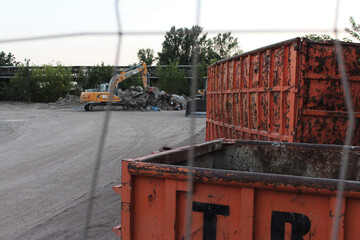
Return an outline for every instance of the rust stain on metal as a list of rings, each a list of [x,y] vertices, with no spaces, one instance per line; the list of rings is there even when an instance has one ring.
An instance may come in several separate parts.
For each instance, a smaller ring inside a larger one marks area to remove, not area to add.
[[[121,207],[122,211],[126,212],[130,212],[131,204],[132,203],[126,202],[121,202]]]

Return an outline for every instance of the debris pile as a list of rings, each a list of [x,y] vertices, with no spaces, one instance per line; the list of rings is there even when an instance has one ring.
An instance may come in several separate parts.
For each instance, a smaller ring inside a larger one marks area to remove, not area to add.
[[[60,97],[59,96],[58,101],[49,103],[47,104],[53,109],[72,110],[77,110],[81,111],[84,108],[79,96],[67,94],[66,97]]]
[[[55,103],[55,104],[60,105],[66,105],[75,106],[80,105],[82,104],[80,98],[80,97],[72,95],[67,94],[65,98],[60,97]]]
[[[149,110],[157,111],[180,110],[184,110],[186,106],[187,99],[183,96],[173,94],[169,94],[163,91],[160,91],[157,87],[153,87],[145,91],[141,86],[133,87],[133,86],[128,89],[124,91],[120,90],[118,92],[118,96],[120,97],[120,101],[119,105],[125,106],[129,110]]]

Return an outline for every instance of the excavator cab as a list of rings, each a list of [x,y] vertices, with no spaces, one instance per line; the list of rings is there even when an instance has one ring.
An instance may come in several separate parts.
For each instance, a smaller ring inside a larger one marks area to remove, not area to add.
[[[105,84],[100,84],[99,91],[100,92],[108,92],[109,90],[109,83],[103,83]]]

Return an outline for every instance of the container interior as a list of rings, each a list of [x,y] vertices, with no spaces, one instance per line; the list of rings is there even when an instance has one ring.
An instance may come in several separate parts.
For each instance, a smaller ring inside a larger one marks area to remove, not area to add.
[[[251,141],[240,141],[233,144],[228,144],[224,143],[221,148],[202,154],[194,158],[194,167],[227,170],[278,174],[320,178],[338,179],[344,150],[341,146],[329,145],[288,143]],[[347,180],[360,181],[360,147],[351,147],[349,156],[347,176]],[[169,164],[185,166],[187,164],[185,159],[180,159]]]

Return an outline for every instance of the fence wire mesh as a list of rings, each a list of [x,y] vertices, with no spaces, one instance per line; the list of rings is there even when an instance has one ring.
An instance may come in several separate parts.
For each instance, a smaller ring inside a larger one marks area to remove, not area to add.
[[[354,124],[355,118],[350,89],[349,88],[348,80],[343,57],[342,54],[342,49],[341,45],[339,41],[335,41],[335,45],[337,61],[338,66],[339,66],[341,82],[343,88],[346,106],[348,114],[348,127],[345,138],[344,147],[344,152],[340,171],[339,178],[338,187],[337,185],[338,192],[337,192],[335,209],[334,220],[331,237],[332,240],[338,239],[338,235],[340,224],[342,204],[344,204],[342,200],[344,191],[344,181],[346,177],[349,155],[349,150],[353,136]],[[336,10],[334,24],[334,33],[336,40],[338,36],[338,19],[340,3],[340,0],[337,0],[336,5]]]
[[[343,148],[343,157],[340,171],[336,201],[336,210],[334,216],[334,220],[331,237],[332,240],[338,239],[338,235],[340,224],[343,194],[349,155],[349,151],[353,135],[355,118],[347,76],[342,51],[341,41],[335,41],[336,56],[346,103],[346,107],[348,114],[348,126],[345,140]],[[116,19],[117,31],[111,32],[81,32],[60,34],[13,38],[8,38],[0,39],[0,44],[32,41],[57,39],[64,38],[71,38],[81,36],[117,36],[117,43],[115,53],[114,66],[118,66],[120,54],[123,47],[121,43],[124,36],[136,36],[165,35],[165,31],[150,30],[140,31],[123,31],[121,27],[121,16],[119,10],[119,4],[120,0],[115,0],[114,8]],[[90,189],[88,195],[88,205],[86,211],[86,217],[84,220],[84,225],[82,239],[88,239],[88,235],[92,214],[97,182],[99,177],[99,169],[100,169],[111,112],[109,106],[104,113],[104,117],[97,153],[95,158],[94,167]],[[222,29],[206,31],[208,34],[230,31],[235,34],[270,34],[293,33],[302,33],[306,34],[313,33],[333,33],[338,40],[338,34],[344,30],[338,28],[338,20],[340,4],[340,0],[336,0],[336,9],[333,29],[231,29]],[[185,239],[191,239],[191,206],[193,194],[193,171],[189,170],[187,189],[185,221],[184,225],[186,230]],[[195,131],[196,118],[191,118],[189,129],[190,145],[194,146],[195,142],[193,138]],[[201,22],[202,0],[197,0],[195,25],[201,26]],[[197,50],[195,50],[196,54],[193,63],[192,73],[193,79],[197,79],[198,73],[198,65]],[[189,155],[187,166],[191,169],[194,164],[194,148],[191,147],[188,154]],[[191,81],[190,91],[191,93],[191,98],[194,98],[197,88],[196,81]],[[194,111],[195,107],[192,103],[189,107]],[[193,44],[197,47],[197,38]]]

